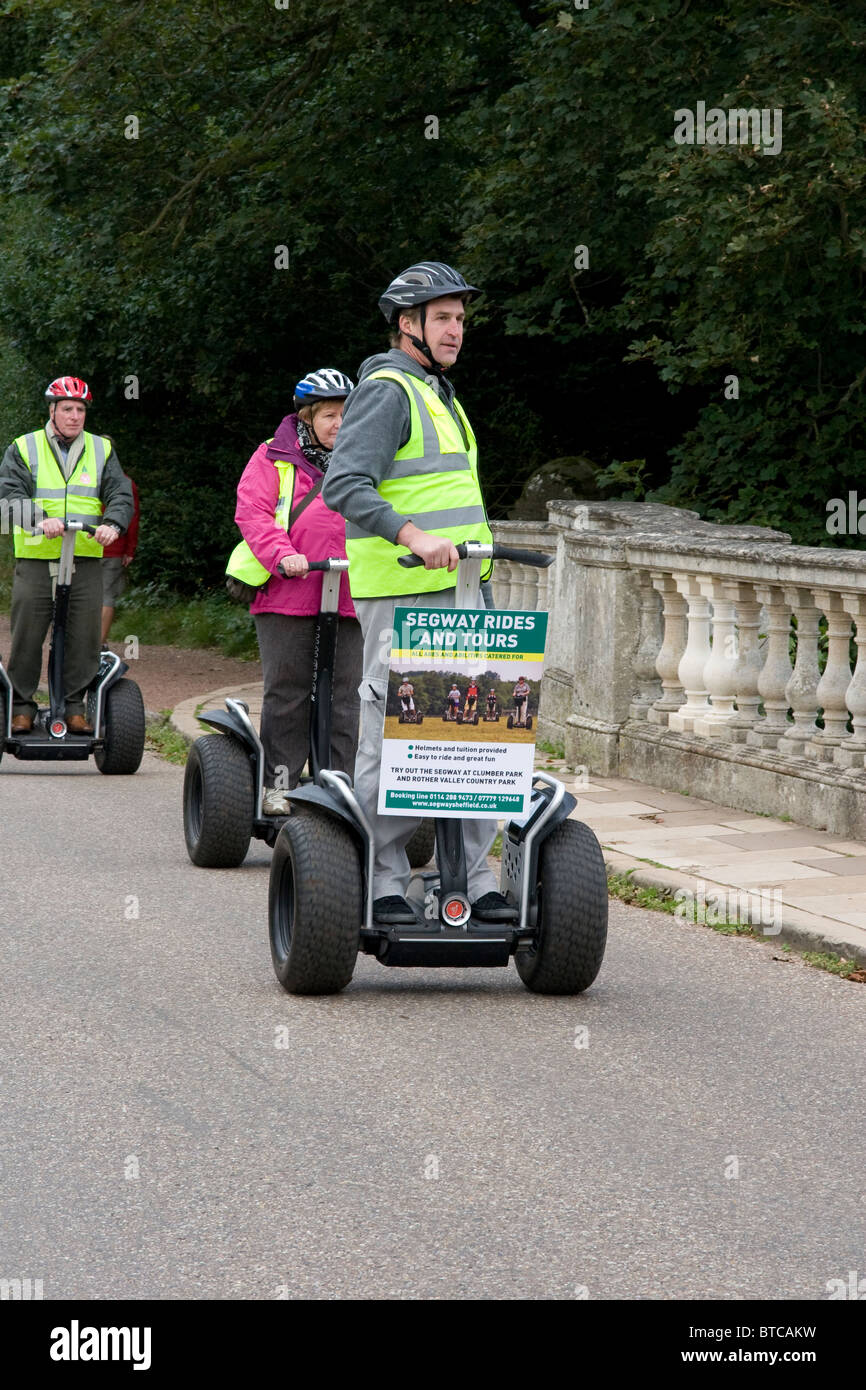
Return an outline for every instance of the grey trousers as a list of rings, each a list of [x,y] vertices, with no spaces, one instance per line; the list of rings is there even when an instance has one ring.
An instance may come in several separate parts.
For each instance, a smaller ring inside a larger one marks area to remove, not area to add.
[[[13,687],[13,715],[35,716],[38,709],[33,697],[39,683],[43,660],[43,647],[51,622],[53,610],[52,582],[48,560],[18,558],[15,563],[11,608],[11,645],[7,672]],[[102,561],[96,557],[75,557],[66,630],[64,685],[67,715],[83,714],[85,710],[85,691],[98,670],[101,643]]]
[[[310,708],[316,616],[304,617],[272,613],[254,615],[264,681],[261,735],[265,756],[265,786],[290,790],[296,786],[309,755]],[[357,686],[362,664],[362,642],[360,626],[355,618],[339,618],[331,711],[331,768],[352,774],[358,740],[359,704]]]
[[[374,874],[374,898],[396,895],[405,897],[411,874],[405,847],[414,832],[422,822],[422,818],[378,814],[378,790],[384,731],[385,704],[390,663],[391,638],[395,605],[427,607],[453,607],[455,591],[451,589],[435,593],[394,598],[354,600],[364,637],[363,676],[361,687],[361,730],[355,769],[354,788],[362,807],[372,823],[376,846]],[[475,902],[488,892],[498,890],[497,877],[485,862],[498,830],[497,821],[466,819],[463,823],[470,901]]]

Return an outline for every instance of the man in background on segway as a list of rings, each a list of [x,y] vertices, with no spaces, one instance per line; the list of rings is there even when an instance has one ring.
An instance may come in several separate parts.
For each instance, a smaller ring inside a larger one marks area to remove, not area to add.
[[[400,699],[404,714],[414,714],[415,710],[414,697],[414,687],[404,675],[401,684],[397,692]]]
[[[411,874],[405,848],[422,819],[378,814],[378,790],[395,604],[453,608],[459,559],[455,545],[465,540],[492,542],[477,472],[477,447],[473,431],[446,375],[460,355],[466,304],[482,293],[452,267],[435,261],[411,265],[388,286],[378,303],[391,329],[391,351],[368,358],[360,367],[358,387],[349,399],[323,492],[324,502],[345,517],[351,591],[364,636],[364,672],[361,687],[361,730],[354,782],[356,795],[374,829],[375,847],[373,918],[383,925],[415,924],[415,915],[406,897]],[[479,921],[512,921],[515,914],[499,891],[486,859],[498,829],[495,820],[465,820],[464,839],[472,913]],[[407,549],[424,560],[424,568],[404,569],[397,560]]]
[[[521,674],[518,678],[513,690],[513,697],[515,708],[515,725],[525,726],[526,716],[528,711],[527,702],[530,692],[529,686]]]
[[[56,378],[45,391],[50,418],[41,430],[19,436],[7,449],[0,466],[0,498],[20,504],[19,523],[14,526],[15,567],[11,609],[11,646],[7,672],[13,688],[12,733],[31,733],[38,708],[33,698],[41,676],[43,644],[53,615],[53,584],[56,579],[65,521],[76,521],[96,527],[93,535],[81,530],[75,536],[74,565],[66,632],[65,687],[67,729],[74,734],[93,734],[85,716],[86,690],[97,673],[100,656],[103,589],[101,566],[103,547],[117,540],[130,524],[133,514],[133,490],[119,463],[111,440],[84,430],[87,406],[93,402],[88,383],[71,375]]]
[[[467,688],[466,699],[464,711],[464,718],[468,718],[476,711],[478,696],[478,689],[477,684],[472,678]]]

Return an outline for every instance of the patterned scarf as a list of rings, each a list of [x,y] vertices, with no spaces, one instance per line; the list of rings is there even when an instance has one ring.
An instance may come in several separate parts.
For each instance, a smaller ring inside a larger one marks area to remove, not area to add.
[[[303,452],[307,459],[325,473],[332,457],[332,452],[316,443],[308,426],[302,419],[298,418],[297,423],[297,434]]]

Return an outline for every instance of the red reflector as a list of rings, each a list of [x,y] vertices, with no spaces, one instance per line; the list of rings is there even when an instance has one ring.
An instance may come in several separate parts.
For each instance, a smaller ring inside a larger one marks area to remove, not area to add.
[[[455,900],[446,905],[446,914],[451,917],[460,917],[464,911],[463,904],[456,900]]]

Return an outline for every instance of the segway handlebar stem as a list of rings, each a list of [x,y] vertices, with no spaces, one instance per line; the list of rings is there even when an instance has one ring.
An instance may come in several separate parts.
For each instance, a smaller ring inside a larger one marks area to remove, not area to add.
[[[459,558],[506,560],[539,568],[547,568],[553,563],[555,556],[550,554],[502,545],[497,543],[491,545],[474,542],[461,542],[456,547]],[[412,554],[398,557],[398,563],[402,566],[408,568],[423,566],[424,562],[420,556]]]

